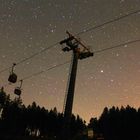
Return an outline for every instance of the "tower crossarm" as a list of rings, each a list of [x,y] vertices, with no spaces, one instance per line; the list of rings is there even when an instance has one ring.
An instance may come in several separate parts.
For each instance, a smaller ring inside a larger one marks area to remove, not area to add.
[[[78,39],[68,31],[65,32],[67,33],[69,37],[68,38],[61,41],[60,42],[61,46],[62,44],[66,44],[66,46],[62,49],[65,53],[67,50],[67,52],[72,50],[76,52],[77,52],[78,56],[78,59],[82,60],[83,59],[88,58],[86,57],[90,57],[94,55],[87,46],[86,46]]]
[[[65,32],[70,36],[68,37],[73,37],[73,40],[74,38],[76,42],[81,45],[84,49],[85,50],[90,51],[88,47],[84,45],[81,41],[74,36],[68,31]]]

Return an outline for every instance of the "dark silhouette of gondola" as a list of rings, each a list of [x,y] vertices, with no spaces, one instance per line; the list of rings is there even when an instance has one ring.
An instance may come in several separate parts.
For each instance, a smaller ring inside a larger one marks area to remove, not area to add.
[[[12,69],[9,76],[8,81],[11,83],[16,83],[17,81],[17,76],[14,72],[14,68],[16,65],[16,63],[13,63]]]
[[[15,94],[19,96],[21,95],[22,91],[21,87],[22,87],[23,80],[20,80],[20,86],[15,88],[14,93]]]

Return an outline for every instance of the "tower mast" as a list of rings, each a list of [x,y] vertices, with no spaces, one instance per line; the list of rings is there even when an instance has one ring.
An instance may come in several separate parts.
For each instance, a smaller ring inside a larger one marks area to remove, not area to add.
[[[70,78],[68,82],[69,82],[68,85],[68,89],[67,93],[66,100],[64,108],[64,124],[62,136],[63,138],[61,139],[65,140],[69,140],[70,138],[70,127],[72,112],[73,105],[74,93],[75,87],[76,75],[77,71],[78,59],[84,59],[88,57],[93,56],[93,54],[94,53],[90,52],[89,48],[88,48],[75,37],[70,33],[67,30],[66,34],[67,33],[69,37],[68,38],[61,41],[60,44],[63,45],[61,44],[66,44],[66,46],[62,49],[65,53],[66,52],[72,51],[73,53],[72,65],[70,74]]]

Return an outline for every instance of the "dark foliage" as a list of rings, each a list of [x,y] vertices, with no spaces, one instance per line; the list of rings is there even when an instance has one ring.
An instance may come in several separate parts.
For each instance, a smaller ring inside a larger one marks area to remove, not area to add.
[[[60,138],[61,136],[63,124],[63,115],[62,113],[58,113],[56,108],[53,109],[49,111],[43,107],[42,108],[40,107],[34,102],[30,105],[26,107],[22,104],[22,100],[20,98],[16,98],[13,100],[11,100],[9,95],[5,95],[7,94],[1,89],[0,94],[0,110],[1,114],[0,119],[0,139],[3,140],[20,140],[24,139],[28,140],[29,138],[37,140],[38,139],[42,139],[52,140]],[[73,137],[83,131],[85,127],[85,124],[82,119],[78,116],[76,118],[73,114],[71,124],[71,136]]]
[[[61,140],[61,137],[64,119],[62,113],[57,112],[57,109],[48,110],[43,107],[38,106],[35,102],[28,106],[27,107],[22,104],[22,100],[20,98],[16,98],[13,100],[11,100],[9,95],[7,95],[1,88],[0,93],[0,140],[40,140]],[[104,140],[140,140],[140,108],[137,110],[132,107],[128,106],[119,108],[117,107],[113,107],[109,109],[105,107],[99,119],[95,118],[91,118],[90,122],[88,127],[93,129],[94,133],[94,140],[104,138]],[[71,137],[75,140],[84,140],[88,137],[83,137],[83,132],[85,132],[86,128],[85,122],[77,115],[77,116],[72,115],[71,122]]]
[[[106,140],[140,140],[140,109],[137,110],[129,106],[125,107],[127,108],[121,107],[120,109],[116,107],[113,107],[109,109],[106,107],[103,112],[99,119],[97,121],[97,118],[93,118],[91,119],[88,127],[92,128],[95,133],[95,135],[94,139],[97,139],[98,137],[102,137]]]

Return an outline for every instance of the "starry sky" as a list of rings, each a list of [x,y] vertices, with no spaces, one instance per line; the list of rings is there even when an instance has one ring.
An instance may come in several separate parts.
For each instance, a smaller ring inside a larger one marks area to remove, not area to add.
[[[11,66],[14,62],[16,63],[30,56],[43,50],[51,45],[60,41],[67,37],[66,30],[67,30],[74,34],[81,32],[87,29],[101,24],[108,21],[140,9],[140,0],[0,0],[0,71]],[[77,74],[73,111],[74,114],[78,114],[88,122],[91,117],[99,117],[102,112],[104,107],[119,106],[124,106],[129,105],[137,108],[140,107],[140,76],[139,78],[140,70],[140,42],[136,42],[131,44],[125,45],[120,48],[111,49],[96,54],[92,57],[83,60],[79,60]],[[61,112],[63,108],[64,99],[67,87],[67,82],[69,74],[70,63],[61,66],[45,72],[37,76],[32,77],[23,81],[22,92],[22,100],[25,105],[31,104],[34,101],[41,106],[45,106],[48,110],[55,107]],[[90,48],[93,52],[102,49],[114,46],[128,41],[140,39],[140,13],[136,13],[123,19],[103,26],[97,29],[82,34],[77,36],[85,44]],[[58,44],[57,45],[16,66],[15,72],[20,80],[33,74],[65,62],[71,59],[71,52],[66,53],[61,50],[62,46]],[[0,87],[8,83],[7,81],[10,69],[9,69],[0,74]],[[19,82],[15,84],[6,86],[5,90],[12,98],[16,97],[13,93],[15,87],[19,86]]]

